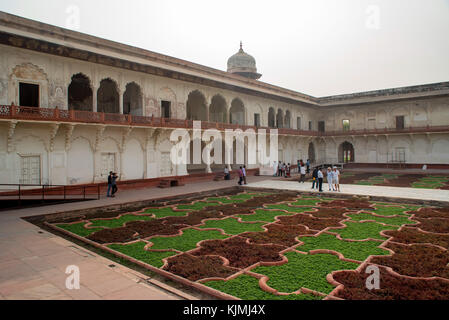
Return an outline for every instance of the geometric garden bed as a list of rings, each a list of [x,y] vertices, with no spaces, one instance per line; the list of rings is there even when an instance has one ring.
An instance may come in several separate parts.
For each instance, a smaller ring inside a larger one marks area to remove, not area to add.
[[[329,199],[287,192],[271,193],[249,191],[175,203],[161,203],[132,212],[119,212],[112,214],[66,219],[58,218],[45,222],[48,226],[170,278],[223,299],[266,300],[343,299],[449,299],[449,209],[405,204],[382,203],[358,199]],[[369,265],[378,265],[380,272],[380,290],[366,290],[365,282],[369,274],[364,272]]]

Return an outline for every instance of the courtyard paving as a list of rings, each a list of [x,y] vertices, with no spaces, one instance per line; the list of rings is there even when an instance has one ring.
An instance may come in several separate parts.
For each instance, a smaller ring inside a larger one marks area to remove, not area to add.
[[[426,189],[395,187],[374,186],[358,185],[352,185],[346,184],[340,185],[341,192],[328,191],[328,184],[323,182],[323,194],[345,194],[365,196],[371,196],[386,197],[399,200],[402,199],[425,200],[447,202],[449,205],[449,190]],[[248,184],[248,187],[263,188],[267,188],[283,190],[304,191],[318,193],[316,189],[312,189],[312,183],[308,182],[302,183],[295,181],[269,180],[254,182]]]
[[[135,271],[117,264],[70,242],[47,232],[21,219],[21,217],[67,211],[76,209],[100,207],[105,205],[129,202],[225,188],[236,185],[236,180],[216,182],[212,181],[192,184],[181,187],[165,189],[156,188],[124,191],[119,193],[116,198],[103,198],[99,200],[0,212],[0,299],[144,299],[194,299],[194,297],[175,289],[165,290],[161,286],[146,282],[148,277]],[[449,190],[433,190],[352,185],[341,185],[342,194],[374,195],[397,198],[419,199],[449,202]],[[311,183],[300,184],[295,181],[286,181],[281,178],[261,177],[250,177],[248,186],[259,188],[284,189],[300,191],[311,191]],[[65,272],[68,265],[80,266],[81,290],[68,290],[65,285],[67,276]],[[108,266],[115,264],[114,269]],[[327,190],[326,184],[323,190]]]
[[[180,187],[163,189],[155,188],[120,191],[115,198],[109,198],[103,197],[99,200],[6,211],[0,212],[0,300],[9,299],[77,299],[119,299],[132,300],[143,299],[147,300],[190,299],[196,299],[192,296],[173,288],[164,287],[170,291],[159,288],[165,284],[152,285],[147,283],[148,277],[144,275],[91,252],[73,243],[42,230],[36,226],[21,219],[23,217],[68,211],[77,209],[94,208],[109,205],[165,197],[229,187],[236,185],[236,180],[216,182],[214,181],[191,184]],[[65,282],[68,275],[64,273],[68,265],[77,265],[80,269],[81,290],[66,290]],[[254,181],[266,180],[266,177],[250,177]],[[111,263],[117,267],[110,268]]]

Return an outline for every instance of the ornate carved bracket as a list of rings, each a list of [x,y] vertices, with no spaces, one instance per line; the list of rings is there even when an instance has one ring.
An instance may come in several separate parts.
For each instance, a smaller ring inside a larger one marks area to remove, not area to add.
[[[19,122],[14,120],[9,122],[8,134],[7,139],[7,149],[8,153],[12,152],[13,150],[13,139],[15,131],[16,126],[17,124]]]
[[[123,153],[125,148],[126,143],[133,129],[133,127],[127,127],[123,129],[122,134],[122,139],[120,147],[120,153]]]
[[[96,137],[94,147],[94,152],[96,152],[100,143],[103,139],[103,135],[106,128],[106,126],[102,125],[97,128]]]
[[[49,148],[50,152],[53,152],[54,150],[54,148],[55,138],[59,129],[60,125],[59,123],[55,124],[52,124],[50,128]]]
[[[75,126],[74,124],[68,124],[67,127],[65,138],[65,150],[68,151],[70,150],[71,146],[71,140]]]

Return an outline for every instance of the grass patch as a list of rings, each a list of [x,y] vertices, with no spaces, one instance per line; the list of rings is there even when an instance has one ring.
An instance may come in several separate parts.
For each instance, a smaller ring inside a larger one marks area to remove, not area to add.
[[[83,226],[87,223],[85,222],[79,222],[81,223],[69,224],[57,224],[56,226],[60,228],[68,231],[74,234],[78,235],[82,237],[86,237],[93,233],[98,231],[103,230],[103,228],[99,228],[87,229]]]
[[[236,235],[245,232],[254,232],[263,231],[262,226],[267,223],[240,223],[237,219],[231,218],[227,218],[222,220],[207,220],[204,226],[200,226],[199,228],[213,228],[222,229],[227,234]]]
[[[317,237],[302,237],[298,239],[306,244],[297,247],[298,250],[307,252],[313,250],[322,249],[333,250],[342,253],[345,258],[363,261],[370,255],[386,255],[390,253],[386,250],[377,247],[382,243],[376,241],[356,242],[351,242],[337,239],[336,236],[328,234],[322,234]]]
[[[213,197],[206,200],[209,202],[220,202],[224,204],[237,203],[241,203],[246,201],[243,199],[230,199],[226,197]]]
[[[151,220],[154,218],[149,216],[126,214],[128,215],[124,215],[119,218],[115,219],[109,219],[107,220],[103,219],[99,219],[91,220],[91,223],[92,221],[91,227],[100,227],[115,228],[123,226],[126,223],[132,221],[146,221]]]
[[[289,204],[289,205],[294,206],[313,206],[322,201],[320,198],[301,198],[294,202],[290,203]]]
[[[283,210],[294,213],[302,213],[308,211],[312,211],[315,209],[312,207],[292,207],[288,205],[284,204],[274,204],[270,205],[265,205],[266,208],[269,209]]]
[[[237,217],[241,218],[242,220],[243,221],[248,222],[257,221],[274,222],[276,216],[284,216],[293,214],[294,213],[289,213],[282,211],[273,211],[257,209],[255,214],[247,215],[238,215]]]
[[[417,222],[411,221],[407,219],[409,218],[405,216],[393,217],[378,217],[371,214],[370,213],[362,212],[363,213],[353,214],[348,214],[349,217],[351,217],[351,220],[356,221],[368,220],[372,220],[383,223],[396,226],[400,226],[404,224],[417,224]]]
[[[187,251],[196,248],[198,242],[209,239],[224,239],[229,237],[222,234],[218,231],[212,230],[207,230],[201,231],[193,229],[184,229],[182,235],[174,237],[156,237],[149,239],[154,244],[149,249],[175,249],[181,251]]]
[[[352,222],[348,221],[343,223],[348,226],[343,229],[333,229],[329,231],[331,232],[338,233],[344,239],[362,240],[370,238],[375,239],[382,240],[386,238],[380,235],[380,231],[385,230],[396,230],[398,227],[385,226],[375,222],[362,222],[364,223],[356,222]]]
[[[124,254],[135,259],[146,263],[159,268],[163,266],[162,259],[178,254],[176,252],[170,251],[160,252],[152,251],[148,251],[144,250],[146,243],[142,241],[129,244],[112,244],[107,246],[114,250]]]
[[[193,204],[181,205],[179,205],[175,208],[182,210],[201,210],[205,208],[205,207],[221,205],[219,204],[221,203],[213,202],[200,201]]]
[[[227,281],[211,281],[204,283],[205,285],[220,291],[231,295],[244,300],[320,300],[323,298],[308,294],[301,294],[297,295],[295,294],[284,296],[273,295],[273,294],[263,291],[259,286],[259,281],[258,279],[248,275],[242,274],[234,279]]]
[[[240,194],[228,196],[231,200],[249,200],[255,197],[262,196],[266,196],[271,194],[268,193],[244,193]]]
[[[153,214],[156,218],[171,217],[171,216],[175,217],[182,216],[186,216],[189,211],[176,211],[171,207],[164,207],[160,208],[149,208],[145,210],[142,214]]]
[[[409,211],[413,209],[399,207],[393,206],[394,207],[384,206],[380,206],[376,204],[375,210],[371,211],[374,213],[378,215],[385,216],[393,216],[398,215],[407,216],[409,215],[405,214],[405,211]]]
[[[267,284],[272,288],[284,293],[289,293],[294,292],[303,287],[327,294],[329,294],[334,288],[326,279],[327,274],[337,270],[353,270],[357,268],[359,264],[340,260],[335,255],[327,254],[306,255],[295,252],[289,252],[284,255],[288,258],[288,263],[280,266],[261,266],[252,270],[253,272],[265,275],[269,277]]]

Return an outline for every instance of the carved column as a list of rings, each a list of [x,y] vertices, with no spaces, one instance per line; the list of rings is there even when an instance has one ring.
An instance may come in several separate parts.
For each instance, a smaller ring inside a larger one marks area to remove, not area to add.
[[[7,149],[8,153],[11,153],[13,150],[13,139],[17,123],[19,123],[15,120],[13,120],[9,122],[8,134],[7,139]]]
[[[119,114],[123,114],[123,96],[124,92],[120,87],[119,92]]]
[[[92,105],[92,111],[94,112],[98,112],[97,99],[97,97],[98,87],[95,87],[95,85],[92,89],[92,98],[93,96]]]

